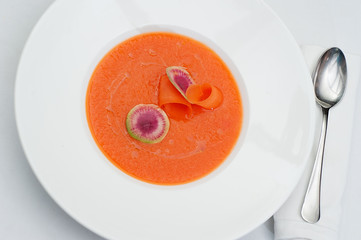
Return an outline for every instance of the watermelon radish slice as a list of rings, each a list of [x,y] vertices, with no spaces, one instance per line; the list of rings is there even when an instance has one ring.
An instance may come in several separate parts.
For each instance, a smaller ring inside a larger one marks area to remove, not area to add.
[[[142,142],[151,144],[161,142],[166,135],[169,129],[169,120],[165,112],[161,108],[156,105],[152,104],[139,104],[132,108],[129,112],[127,116],[126,123],[126,127],[128,132],[130,136]]]
[[[166,68],[166,72],[168,77],[171,82],[176,88],[183,96],[184,98],[188,100],[186,96],[186,92],[189,86],[195,84],[195,83],[188,72],[186,70],[184,67],[175,66],[171,66],[171,67]]]

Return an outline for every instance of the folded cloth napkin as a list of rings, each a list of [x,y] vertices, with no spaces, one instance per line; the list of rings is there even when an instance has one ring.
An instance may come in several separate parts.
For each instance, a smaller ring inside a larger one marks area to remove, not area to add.
[[[342,101],[329,110],[329,118],[324,157],[321,190],[321,219],[315,224],[309,224],[302,219],[300,213],[304,197],[313,165],[319,136],[317,135],[313,152],[308,160],[307,166],[304,174],[296,188],[284,205],[278,210],[274,216],[274,224],[275,240],[282,240],[308,239],[315,240],[333,240],[338,239],[338,228],[340,223],[341,213],[341,202],[344,188],[346,183],[351,141],[356,98],[359,85],[360,77],[361,57],[345,53],[348,71],[348,75],[346,88]],[[301,48],[311,73],[313,72],[319,58],[326,49],[314,46],[303,46]],[[319,126],[321,126],[321,108],[319,111]]]

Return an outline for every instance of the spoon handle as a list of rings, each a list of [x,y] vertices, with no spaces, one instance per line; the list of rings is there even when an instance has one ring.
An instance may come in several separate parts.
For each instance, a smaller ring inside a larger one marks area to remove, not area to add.
[[[306,194],[304,200],[301,212],[301,215],[304,220],[310,223],[316,223],[320,218],[320,204],[321,182],[322,170],[324,150],[327,129],[328,121],[328,115],[329,109],[322,108],[323,116],[321,132],[317,153],[312,172]]]

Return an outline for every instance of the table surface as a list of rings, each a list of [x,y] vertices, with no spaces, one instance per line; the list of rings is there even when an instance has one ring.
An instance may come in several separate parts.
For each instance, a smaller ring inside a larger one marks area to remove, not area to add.
[[[22,149],[17,132],[14,116],[14,85],[17,66],[22,50],[32,28],[53,0],[16,0],[10,1],[0,0],[0,99],[0,239],[55,239],[80,240],[103,239],[85,228],[70,217],[52,200],[41,186],[30,168]],[[296,0],[292,1],[276,0],[264,0],[279,16],[289,29],[300,45],[310,44],[328,47],[337,46],[346,52],[361,55],[361,0]],[[361,153],[361,136],[361,93],[357,100],[354,130],[351,149],[351,155],[348,179],[343,201],[344,206],[340,230],[340,239],[354,240],[361,239],[361,221],[359,217],[361,213],[361,189],[358,185],[361,181],[361,163],[360,159]],[[273,240],[273,222],[271,218],[270,220],[239,240]]]

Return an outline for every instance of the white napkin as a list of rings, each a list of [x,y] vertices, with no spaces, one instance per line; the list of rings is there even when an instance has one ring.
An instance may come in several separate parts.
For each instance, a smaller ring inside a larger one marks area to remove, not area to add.
[[[321,219],[315,224],[310,224],[305,222],[300,215],[301,208],[314,162],[314,158],[318,142],[318,135],[313,153],[310,158],[304,174],[295,190],[290,197],[274,216],[274,231],[276,240],[304,239],[319,240],[333,240],[338,239],[338,229],[340,222],[342,197],[346,181],[350,152],[355,106],[357,91],[360,80],[361,57],[345,53],[347,63],[348,75],[346,89],[342,101],[329,110],[329,118],[324,157],[321,192]],[[326,49],[314,46],[303,46],[301,48],[311,73],[312,73],[319,58]],[[319,124],[321,127],[321,109],[319,109]]]

